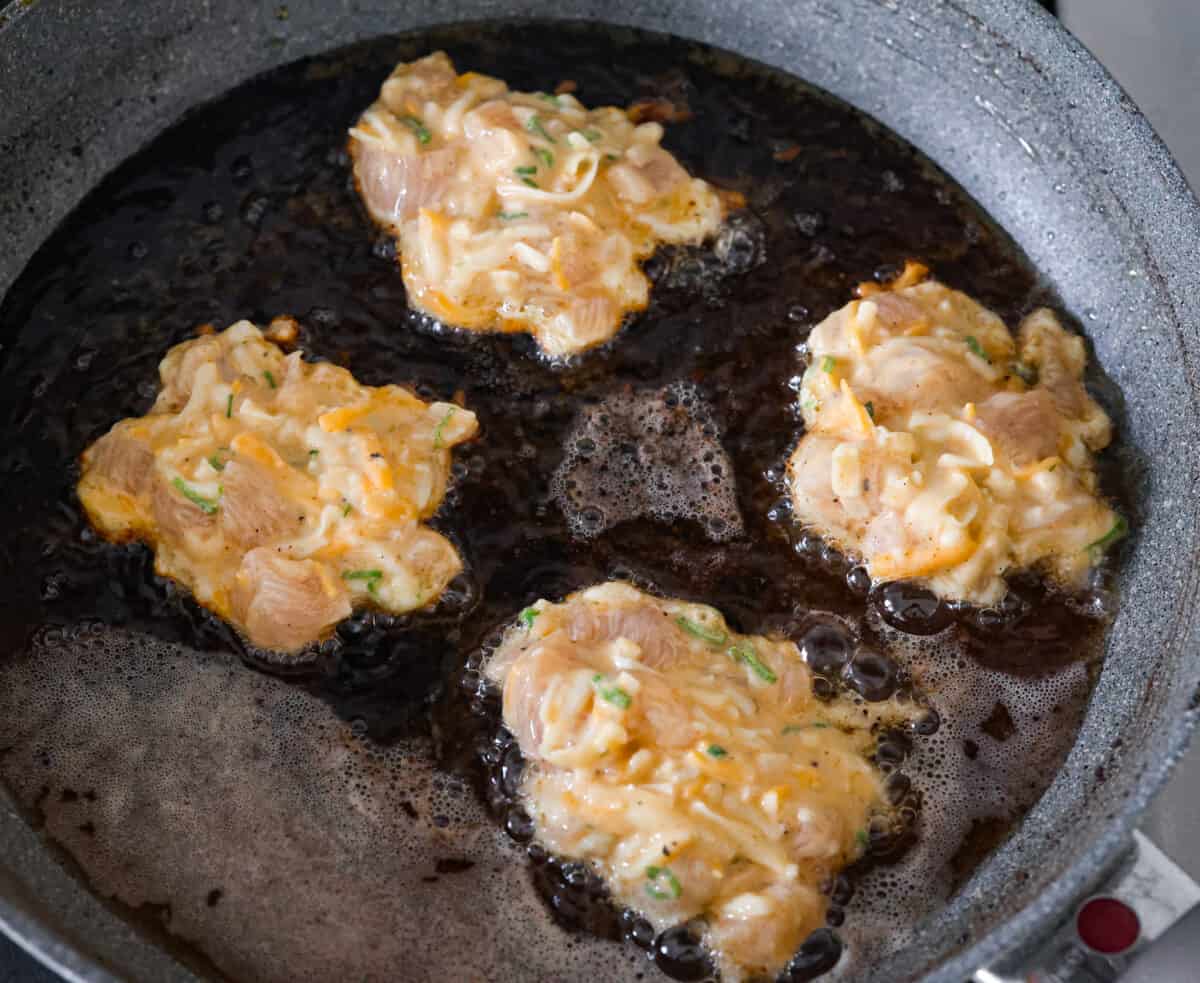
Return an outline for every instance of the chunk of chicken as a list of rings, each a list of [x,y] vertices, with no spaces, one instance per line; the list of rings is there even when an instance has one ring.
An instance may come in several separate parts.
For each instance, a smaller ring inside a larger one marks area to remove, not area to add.
[[[81,458],[83,474],[79,489],[81,499],[103,503],[94,516],[97,527],[109,538],[118,539],[141,535],[152,483],[153,454],[127,425],[119,424],[89,447]],[[102,474],[103,480],[95,479]]]
[[[352,612],[345,586],[335,578],[326,565],[310,559],[291,560],[268,548],[258,547],[245,554],[235,577],[230,606],[234,619],[260,647],[286,652],[298,649],[326,632]]]
[[[626,112],[612,107],[588,110],[572,96],[511,92],[502,81],[475,73],[458,75],[444,52],[398,66],[349,134],[357,187],[371,217],[396,237],[410,302],[449,325],[480,331],[529,331],[548,355],[567,356],[605,342],[616,334],[626,313],[646,307],[650,284],[638,265],[662,243],[699,243],[716,233],[725,209],[720,195],[704,181],[692,177],[660,143],[664,131],[659,123],[635,124]]]
[[[453,149],[445,149],[422,155],[401,155],[377,145],[368,145],[360,151],[359,192],[370,215],[378,223],[390,228],[398,228],[405,222],[416,218],[422,209],[441,209],[451,189],[451,179],[456,167],[457,152]]]
[[[1056,402],[1046,390],[1038,388],[1024,393],[1000,392],[977,405],[975,424],[991,441],[994,447],[1014,464],[1021,467],[1054,455],[1059,444],[1060,428]]]
[[[634,643],[638,648],[638,661],[649,668],[662,672],[669,672],[675,664],[687,651],[687,643],[666,613],[653,606],[641,603],[640,599],[631,604],[596,603],[575,605],[566,629],[572,643],[588,645],[619,638]]]
[[[306,518],[305,512],[277,484],[267,470],[247,461],[233,458],[224,467],[221,481],[222,491],[219,518],[221,530],[231,543],[247,549],[297,537]]]
[[[255,645],[291,653],[317,640],[358,603],[400,613],[434,603],[463,565],[451,542],[419,521],[432,515],[441,502],[449,475],[451,447],[473,436],[477,425],[472,412],[452,404],[428,404],[399,387],[366,388],[337,366],[305,363],[298,352],[287,357],[249,322],[239,322],[221,334],[204,336],[171,349],[159,367],[163,387],[149,416],[120,422],[83,454],[79,496],[92,522],[109,538],[139,537],[156,549],[156,571],[189,586],[198,601],[234,623]]]
[[[811,360],[801,386],[801,407],[808,430],[789,460],[788,472],[794,515],[839,547],[861,558],[875,580],[918,579],[944,597],[991,605],[1004,596],[1006,572],[1035,565],[1066,585],[1079,585],[1093,559],[1093,545],[1108,542],[1122,526],[1117,515],[1099,498],[1092,454],[1110,440],[1110,422],[1082,385],[1086,357],[1082,340],[1067,333],[1048,310],[1035,311],[1022,323],[1017,344],[999,318],[963,294],[906,272],[905,285],[889,291],[876,288],[827,317],[809,336]]]
[[[861,832],[872,813],[885,809],[880,776],[868,758],[873,725],[907,719],[916,711],[893,701],[861,707],[842,696],[826,703],[813,699],[811,675],[791,641],[736,634],[712,608],[649,596],[625,584],[607,583],[581,592],[556,605],[541,601],[524,612],[486,664],[486,675],[502,688],[504,720],[528,761],[521,790],[542,843],[558,854],[591,862],[620,901],[640,911],[659,929],[698,916],[709,924],[707,939],[726,979],[777,973],[810,931],[823,923],[826,901],[817,886],[861,852]]]

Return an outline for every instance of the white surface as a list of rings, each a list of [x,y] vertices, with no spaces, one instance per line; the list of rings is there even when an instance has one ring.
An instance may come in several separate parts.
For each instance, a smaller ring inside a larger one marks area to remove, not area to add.
[[[1059,0],[1060,18],[1109,70],[1141,108],[1179,161],[1194,189],[1200,186],[1200,0]]]
[[[1200,190],[1200,0],[1060,0],[1060,17],[1075,34],[1111,72],[1146,115],[1172,151],[1194,189]],[[1163,850],[1193,877],[1200,880],[1200,743],[1195,743],[1146,817],[1142,828]]]

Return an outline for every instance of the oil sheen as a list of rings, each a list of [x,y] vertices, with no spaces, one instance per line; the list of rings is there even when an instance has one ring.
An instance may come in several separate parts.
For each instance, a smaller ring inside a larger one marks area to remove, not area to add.
[[[103,181],[43,247],[0,307],[1,553],[7,587],[0,611],[0,773],[18,803],[90,887],[205,974],[266,980],[413,978],[603,979],[702,978],[709,970],[686,928],[655,938],[637,918],[617,910],[589,871],[544,855],[513,801],[522,765],[476,669],[501,627],[525,606],[613,578],[719,608],[738,632],[802,635],[831,687],[906,686],[937,710],[914,733],[881,736],[875,754],[911,813],[909,835],[877,844],[866,861],[831,884],[830,921],[791,978],[824,970],[839,938],[846,950],[831,977],[871,980],[1038,798],[1072,743],[1097,663],[1111,597],[1105,572],[1086,596],[1061,598],[1023,580],[1000,609],[956,612],[903,588],[868,595],[863,574],[790,522],[781,475],[803,427],[795,403],[806,333],[867,278],[887,278],[913,257],[1010,323],[1050,297],[1018,250],[954,184],[902,141],[841,103],[758,65],[673,39],[587,25],[482,24],[370,42],[284,67],[195,110]],[[259,663],[231,631],[154,572],[146,547],[105,543],[88,527],[74,493],[80,452],[119,419],[145,413],[156,393],[158,360],[199,326],[297,317],[304,352],[343,365],[366,385],[411,384],[425,401],[462,399],[479,415],[480,439],[458,451],[449,493],[431,524],[452,541],[466,564],[435,609],[399,617],[359,613],[302,666]],[[749,201],[710,246],[662,251],[646,263],[653,297],[611,343],[565,363],[546,362],[528,337],[452,333],[408,308],[392,242],[373,229],[352,188],[345,133],[395,64],[436,50],[525,91],[550,91],[567,79],[589,106],[665,97],[691,115],[667,126],[663,144],[694,174]],[[1122,504],[1110,457],[1100,463],[1107,493]],[[1097,375],[1092,388],[1103,403],[1113,396]]]

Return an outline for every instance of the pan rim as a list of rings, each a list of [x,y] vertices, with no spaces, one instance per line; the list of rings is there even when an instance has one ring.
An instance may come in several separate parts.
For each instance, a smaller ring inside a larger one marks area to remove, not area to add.
[[[1028,938],[1050,913],[1061,910],[1127,847],[1133,829],[1153,795],[1160,789],[1186,747],[1196,722],[1196,713],[1186,711],[1160,737],[1160,750],[1150,765],[1130,784],[1130,795],[1107,823],[1105,830],[1084,852],[1063,867],[1054,882],[999,927],[992,928],[982,939],[967,943],[925,979],[958,981],[1013,947],[1013,938]],[[1000,0],[979,13],[969,9],[970,3],[948,0],[944,4],[961,16],[993,25],[1002,37],[1006,27],[1019,31],[1041,30],[1040,45],[1056,57],[1076,62],[1083,83],[1100,87],[1115,103],[1126,98],[1120,86],[1080,43],[1031,0]],[[75,948],[24,905],[0,893],[0,929],[61,972],[65,968],[69,979],[104,980],[115,979],[100,961]],[[1156,166],[1168,185],[1170,202],[1173,208],[1186,210],[1186,219],[1200,229],[1200,205],[1189,191],[1182,175],[1145,117],[1129,102],[1120,122],[1133,131],[1133,140],[1142,150],[1145,164]],[[1179,625],[1179,636],[1185,639],[1192,624]],[[1189,675],[1200,677],[1200,663]],[[24,7],[16,1],[4,10]]]

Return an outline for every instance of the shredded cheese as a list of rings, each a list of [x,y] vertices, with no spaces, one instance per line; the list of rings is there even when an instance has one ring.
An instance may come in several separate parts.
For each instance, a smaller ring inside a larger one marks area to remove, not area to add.
[[[646,307],[650,284],[638,265],[662,243],[699,243],[716,232],[725,210],[720,195],[704,181],[692,178],[660,144],[664,132],[658,123],[635,124],[625,111],[612,107],[588,109],[568,93],[549,100],[535,93],[511,92],[502,81],[472,72],[457,74],[447,55],[440,53],[398,65],[349,134],[358,189],[373,219],[396,235],[404,279],[412,303],[448,324],[472,330],[531,332],[546,353],[560,357],[600,344],[616,334],[626,313]]]

